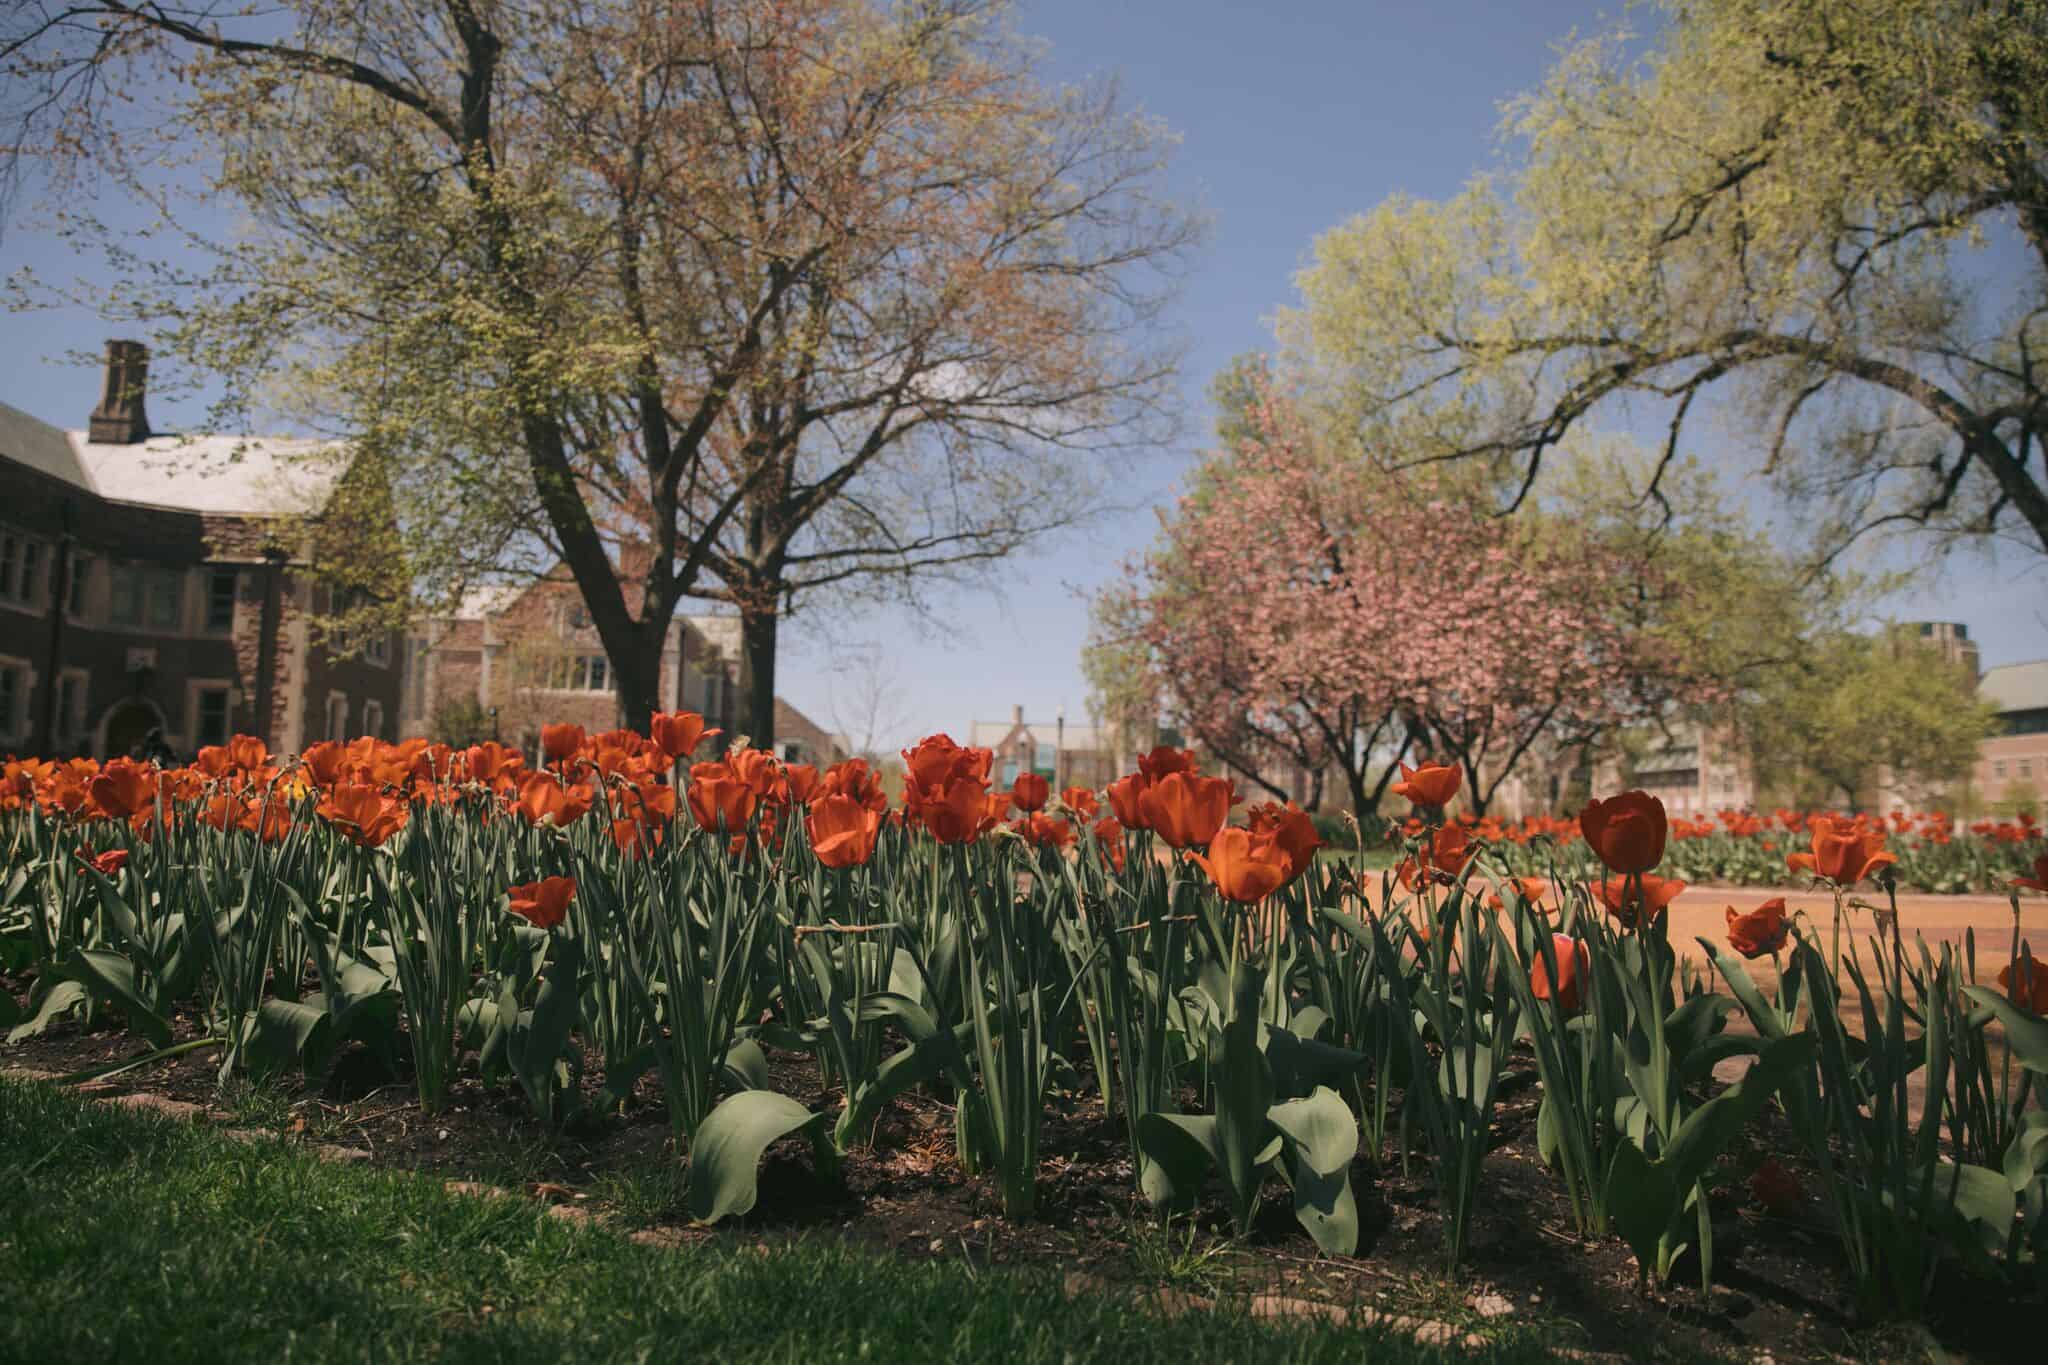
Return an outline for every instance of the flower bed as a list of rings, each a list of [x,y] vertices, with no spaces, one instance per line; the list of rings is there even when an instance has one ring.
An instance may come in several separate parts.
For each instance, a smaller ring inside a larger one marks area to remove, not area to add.
[[[119,1021],[162,1054],[217,1053],[219,1077],[323,1074],[341,1049],[408,1063],[420,1108],[435,1113],[475,1077],[517,1092],[543,1132],[607,1121],[651,1078],[675,1141],[689,1153],[687,1206],[706,1224],[753,1210],[765,1153],[795,1143],[830,1182],[912,1096],[946,1106],[952,1160],[1019,1224],[1038,1216],[1055,1111],[1085,1102],[1109,1114],[1132,1199],[1166,1212],[1209,1208],[1242,1238],[1274,1235],[1261,1212],[1285,1209],[1305,1246],[1341,1259],[1361,1249],[1358,1180],[1394,1165],[1426,1169],[1447,1267],[1467,1261],[1506,1098],[1533,1084],[1535,1146],[1578,1238],[1628,1246],[1642,1286],[1717,1277],[1715,1206],[1738,1181],[1767,1205],[1803,1188],[1848,1268],[1847,1295],[1863,1315],[1918,1314],[1943,1276],[2038,1292],[2048,1243],[2048,1119],[2038,1095],[2048,1064],[2048,979],[2020,943],[2016,887],[2013,965],[1981,983],[1970,955],[1908,943],[1893,913],[1872,956],[1840,933],[1859,884],[1890,891],[1900,862],[1884,831],[1856,821],[1803,820],[1797,869],[1834,893],[1833,924],[1808,924],[1773,901],[1736,911],[1700,969],[1668,940],[1675,854],[1693,840],[1642,792],[1589,804],[1569,846],[1457,820],[1419,827],[1372,896],[1345,863],[1317,862],[1314,825],[1294,807],[1255,805],[1234,825],[1235,789],[1164,747],[1104,792],[990,786],[991,754],[936,736],[907,751],[905,800],[892,810],[874,773],[856,760],[821,773],[748,749],[696,764],[702,721],[673,714],[644,734],[547,727],[538,769],[498,745],[326,744],[284,763],[246,736],[176,771],[129,763],[9,764],[0,791],[0,960],[33,983],[25,1003],[1,992],[16,1041],[69,1017]],[[1428,765],[1404,776],[1403,795],[1437,809],[1455,799],[1456,773]],[[790,1058],[815,1068],[816,1086],[787,1084]],[[2048,855],[2019,884],[2048,890]]]

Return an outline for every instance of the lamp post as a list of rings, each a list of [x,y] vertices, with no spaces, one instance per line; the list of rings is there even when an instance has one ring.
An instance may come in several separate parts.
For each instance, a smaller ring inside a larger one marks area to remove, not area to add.
[[[1065,790],[1064,753],[1064,706],[1062,702],[1056,709],[1056,727],[1054,777],[1054,786],[1056,790]]]

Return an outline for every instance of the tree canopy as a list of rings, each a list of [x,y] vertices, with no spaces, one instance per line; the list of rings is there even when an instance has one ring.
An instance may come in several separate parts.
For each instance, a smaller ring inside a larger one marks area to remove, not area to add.
[[[1155,193],[1166,141],[1154,123],[1121,112],[1114,88],[1050,88],[996,0],[424,0],[300,0],[263,15],[229,3],[169,8],[123,0],[31,1],[0,22],[0,66],[16,151],[52,175],[58,214],[110,247],[116,305],[155,324],[172,354],[228,379],[231,403],[281,402],[344,436],[389,472],[409,579],[431,603],[481,577],[568,567],[609,656],[628,718],[651,711],[667,625],[685,595],[730,600],[749,620],[753,738],[772,735],[774,621],[798,594],[859,583],[886,592],[997,557],[1097,506],[1104,453],[1153,434],[1174,361],[1149,326],[1192,222]],[[174,225],[194,217],[155,172],[166,157],[197,161],[203,198],[229,203],[246,221],[200,271],[163,266],[79,215],[61,189],[89,174],[158,200]]]
[[[1301,280],[1302,303],[1281,321],[1294,366],[1346,420],[1389,434],[1371,445],[1406,463],[1478,457],[1519,472],[1509,504],[1527,496],[1545,462],[1601,418],[1652,414],[1669,466],[1710,410],[1806,513],[1823,557],[1876,527],[1926,528],[1954,536],[2006,536],[2048,554],[2048,395],[2040,366],[2048,343],[2048,6],[2026,0],[1666,0],[1654,45],[1618,31],[1571,45],[1540,89],[1510,106],[1511,162],[1443,203],[1397,197],[1321,236]]]

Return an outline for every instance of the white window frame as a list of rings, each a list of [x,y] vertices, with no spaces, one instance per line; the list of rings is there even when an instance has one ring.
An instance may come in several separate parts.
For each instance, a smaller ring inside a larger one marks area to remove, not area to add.
[[[198,607],[197,623],[201,632],[210,636],[233,636],[241,591],[242,570],[240,565],[228,563],[210,563],[202,566],[200,601]],[[217,627],[212,624],[211,617],[215,579],[219,575],[231,575],[233,582],[228,598],[228,611],[226,623]]]
[[[58,733],[53,738],[60,744],[74,747],[89,737],[87,719],[91,671],[76,667],[67,667],[60,670],[58,677],[59,702],[57,719]],[[72,704],[68,709],[63,705],[63,690],[67,683],[73,685]]]
[[[347,692],[330,689],[324,706],[323,721],[327,738],[339,742],[344,742],[350,737],[346,735],[349,708]]]
[[[16,714],[0,714],[0,743],[15,745],[25,744],[31,729],[30,712],[38,675],[30,660],[15,656],[0,655],[0,670],[15,675],[16,694],[11,708]]]
[[[194,750],[208,743],[224,744],[235,734],[234,717],[237,686],[235,680],[230,678],[199,678],[186,680],[185,733],[188,748]],[[202,693],[222,691],[226,696],[222,736],[216,741],[204,739],[200,733],[200,700]]]
[[[38,588],[47,588],[50,564],[55,557],[44,553],[51,547],[37,537],[14,527],[0,528],[0,569],[4,569],[6,586],[0,593],[0,603],[25,610],[36,611],[44,604],[48,594],[33,591]],[[34,561],[32,574],[28,566],[31,556]]]
[[[361,727],[363,734],[382,739],[383,709],[380,702],[373,700],[367,700],[363,703]]]

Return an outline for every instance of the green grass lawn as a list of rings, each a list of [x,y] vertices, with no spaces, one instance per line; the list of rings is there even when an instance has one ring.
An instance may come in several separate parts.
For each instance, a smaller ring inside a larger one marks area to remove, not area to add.
[[[1386,1361],[1546,1358],[1535,1344],[1459,1354],[1422,1347],[1406,1337],[1319,1325],[1272,1326],[1221,1310],[1161,1319],[1116,1296],[1065,1299],[1056,1275],[903,1260],[823,1239],[761,1246],[744,1232],[681,1251],[641,1246],[608,1229],[553,1220],[528,1201],[456,1197],[428,1177],[320,1162],[307,1152],[272,1143],[241,1144],[216,1133],[108,1109],[46,1087],[0,1080],[0,1279],[9,1301],[0,1317],[0,1360],[468,1360],[682,1360],[1073,1361]]]

